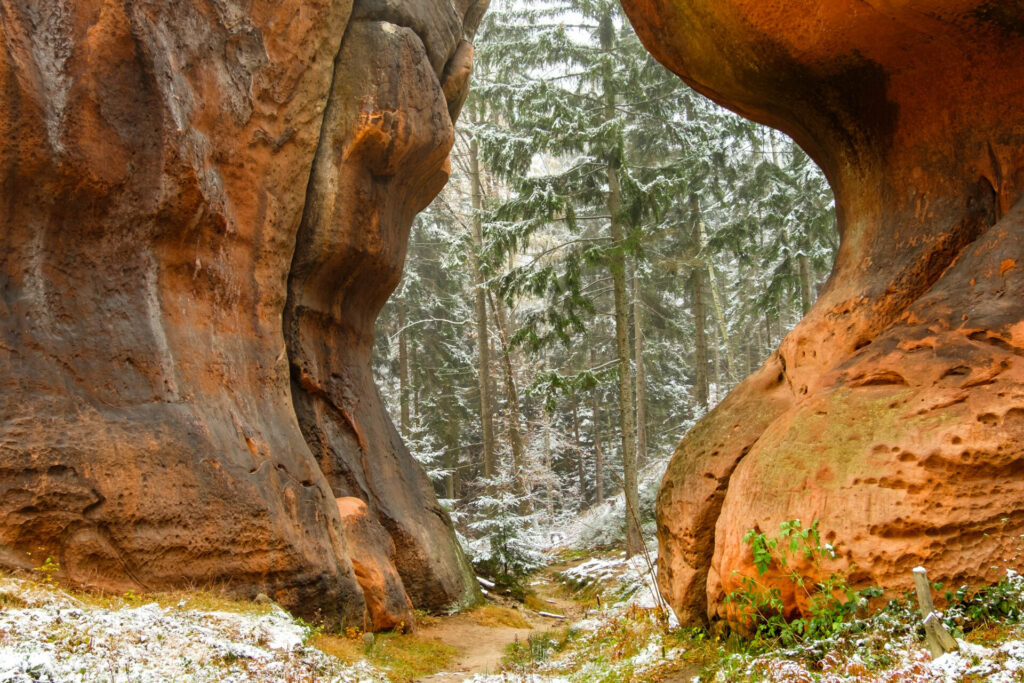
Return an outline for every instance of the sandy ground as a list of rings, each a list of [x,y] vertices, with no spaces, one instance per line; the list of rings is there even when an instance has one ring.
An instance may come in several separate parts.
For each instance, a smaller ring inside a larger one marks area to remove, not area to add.
[[[518,640],[525,641],[531,633],[544,629],[519,629],[499,626],[495,627],[481,625],[475,622],[471,615],[462,614],[442,619],[439,623],[422,628],[418,634],[421,638],[439,641],[457,648],[459,652],[451,671],[439,673],[421,680],[438,681],[455,681],[468,679],[477,674],[497,673],[502,658],[508,645]]]

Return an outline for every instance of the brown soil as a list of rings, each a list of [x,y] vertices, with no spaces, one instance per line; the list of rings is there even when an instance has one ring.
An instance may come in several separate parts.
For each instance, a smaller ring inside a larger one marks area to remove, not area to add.
[[[541,633],[576,621],[584,616],[585,606],[562,597],[553,575],[563,567],[550,567],[540,577],[540,581],[530,587],[536,593],[527,606],[519,605],[517,609],[531,628],[518,628],[480,624],[472,613],[464,613],[442,618],[435,623],[421,626],[417,634],[424,639],[437,641],[456,647],[459,653],[450,670],[421,679],[425,681],[454,681],[470,679],[477,674],[497,673],[508,646],[516,641],[525,642],[531,634]],[[539,614],[538,610],[565,615],[566,619],[545,618]]]
[[[506,647],[517,640],[525,641],[532,632],[543,629],[540,625],[535,629],[512,628],[504,626],[485,626],[478,623],[471,614],[459,614],[441,619],[435,624],[422,627],[418,633],[423,639],[437,641],[456,647],[459,653],[450,671],[436,674],[421,680],[442,681],[466,680],[476,674],[497,673]]]

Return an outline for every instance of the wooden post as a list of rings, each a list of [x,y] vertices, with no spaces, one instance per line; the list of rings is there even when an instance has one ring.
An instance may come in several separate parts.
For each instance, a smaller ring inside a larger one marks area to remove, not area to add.
[[[925,629],[926,642],[933,659],[937,658],[948,652],[959,650],[958,644],[942,623],[934,606],[931,591],[931,586],[924,568],[918,567],[912,570],[915,587]]]

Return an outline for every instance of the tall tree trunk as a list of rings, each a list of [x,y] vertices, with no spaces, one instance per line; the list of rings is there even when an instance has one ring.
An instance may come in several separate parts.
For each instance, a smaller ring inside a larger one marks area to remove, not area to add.
[[[399,343],[399,371],[400,393],[400,428],[402,436],[408,440],[410,432],[409,367],[408,345],[406,325],[407,324],[405,301],[398,301]]]
[[[752,323],[748,321],[748,332],[745,336],[745,372],[744,377],[748,376],[752,373],[754,365],[753,344],[752,338],[754,336],[751,329]]]
[[[626,286],[625,247],[623,229],[618,215],[621,207],[621,194],[615,161],[609,161],[607,168],[609,184],[608,205],[613,248],[610,264],[613,283],[614,313],[619,382],[619,409],[622,450],[624,495],[625,500],[626,556],[631,556],[641,550],[641,535],[634,516],[639,514],[636,451],[633,408],[633,393],[629,336],[628,305]]]
[[[595,505],[601,505],[604,501],[603,476],[603,458],[601,448],[600,408],[600,404],[598,388],[595,386],[593,400],[593,433],[594,455],[595,479]]]
[[[633,390],[631,373],[626,282],[625,242],[620,214],[622,202],[618,173],[619,158],[614,150],[607,150],[608,193],[607,202],[612,242],[610,267],[613,283],[614,310],[619,381],[619,406],[622,449],[625,509],[626,555],[631,556],[641,550],[641,535],[636,519],[639,513],[633,406]],[[616,117],[616,97],[609,60],[605,65],[602,87],[604,92],[606,120],[610,122]],[[600,30],[601,47],[606,53],[610,53],[615,32],[610,13],[606,13],[602,19]]]
[[[544,448],[545,458],[546,480],[545,493],[546,491],[546,511],[549,519],[553,518],[554,508],[554,499],[553,480],[554,474],[552,458],[551,439],[551,417],[545,408],[543,411],[544,417]]]
[[[477,333],[477,367],[483,451],[484,477],[490,480],[496,473],[495,451],[490,383],[489,355],[490,347],[488,331],[485,283],[482,271],[480,256],[483,248],[482,225],[482,187],[480,174],[478,141],[474,138],[470,143],[470,173],[473,215],[472,224],[473,253],[471,260],[472,273],[475,289],[475,309]]]
[[[458,471],[458,464],[460,452],[458,448],[449,447],[443,458],[443,464],[448,473],[445,478],[445,497],[453,500],[456,496],[456,490]],[[450,443],[458,444],[461,439],[461,428],[456,431],[456,436]]]
[[[528,514],[530,510],[530,492],[525,479],[525,447],[521,429],[521,413],[516,382],[510,356],[508,341],[511,333],[503,301],[489,293],[491,305],[496,321],[506,388],[506,399],[508,406],[508,430],[513,458],[513,475],[516,492],[521,496],[520,507],[520,514]]]
[[[643,468],[647,462],[647,424],[646,377],[644,359],[643,313],[640,291],[640,284],[637,274],[637,269],[634,262],[633,277],[633,325],[636,397],[636,423],[637,445],[636,458],[638,470]]]
[[[707,410],[709,403],[708,358],[708,348],[706,326],[706,316],[704,302],[704,288],[703,284],[704,272],[702,268],[697,267],[692,270],[690,281],[692,308],[694,318],[695,332],[694,336],[696,369],[695,376],[695,399],[698,405]]]
[[[574,390],[571,396],[571,401],[573,425],[573,446],[576,456],[579,497],[579,509],[581,510],[585,507],[586,497],[585,472],[583,452],[580,441],[578,396]]]
[[[600,399],[599,386],[594,386],[593,391],[592,416],[594,455],[595,479],[595,505],[601,505],[604,501],[603,455],[601,449],[601,440]],[[596,352],[591,348],[590,355],[590,367],[596,367]]]
[[[413,418],[417,418],[421,415],[420,402],[422,387],[422,382],[417,382],[414,371],[415,368],[419,367],[418,362],[417,345],[411,344],[408,349],[409,357],[409,366],[410,370],[409,375],[410,411],[411,412],[410,425]]]
[[[799,274],[801,287],[801,303],[803,316],[806,316],[809,312],[812,304],[810,266],[808,257],[804,253],[800,253],[798,257]]]
[[[717,279],[712,261],[709,256],[706,260],[706,265],[708,272],[708,283],[710,290],[715,318],[725,354],[726,368],[726,374],[731,377],[734,373],[734,355],[731,349],[730,339],[724,315],[724,310],[719,296]],[[703,219],[698,216],[701,249],[706,243],[706,237]],[[719,373],[717,367],[715,373]],[[716,382],[720,381],[720,377]]]

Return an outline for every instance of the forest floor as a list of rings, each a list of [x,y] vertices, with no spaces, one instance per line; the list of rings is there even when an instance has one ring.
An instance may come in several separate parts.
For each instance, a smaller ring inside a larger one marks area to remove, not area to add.
[[[667,612],[657,609],[645,562],[612,552],[559,558],[559,563],[541,570],[529,578],[525,600],[514,600],[498,587],[489,589],[487,605],[451,616],[421,615],[415,633],[399,634],[326,633],[270,604],[235,601],[212,592],[112,596],[70,592],[59,587],[50,574],[0,577],[0,681],[99,681],[140,683],[173,680],[237,683],[256,681],[409,683],[413,681],[472,681],[476,683],[766,681],[777,682],[904,681],[916,683],[1024,683],[1024,579],[1012,572],[986,592],[973,593],[959,613],[946,613],[964,627],[956,632],[961,651],[931,660],[922,643],[919,617],[913,604],[898,601],[874,615],[852,620],[838,636],[789,642],[718,637],[700,628],[681,628]]]
[[[1024,683],[1024,580],[1012,570],[996,585],[971,594],[947,615],[963,628],[955,627],[959,650],[933,660],[926,651],[915,603],[897,599],[875,614],[851,618],[832,636],[784,641],[779,636],[749,640],[734,635],[724,639],[701,628],[681,628],[670,615],[654,606],[657,601],[640,557],[629,561],[619,552],[561,562],[537,573],[529,585],[531,592],[521,610],[535,628],[487,642],[491,653],[485,667],[423,680],[471,680],[477,683],[501,683],[659,681],[666,683],[688,683],[701,681],[798,683],[854,681],[876,683],[895,681],[911,683]],[[538,619],[542,610],[562,614],[566,619]],[[504,653],[494,651],[501,642],[506,642]],[[458,637],[451,644],[460,647]]]

